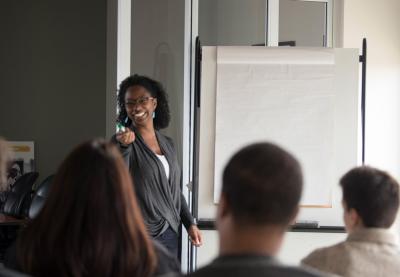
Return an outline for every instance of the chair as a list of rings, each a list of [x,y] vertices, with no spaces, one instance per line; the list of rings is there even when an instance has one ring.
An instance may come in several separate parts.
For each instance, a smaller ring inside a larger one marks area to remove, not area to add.
[[[39,213],[43,206],[48,194],[49,189],[54,177],[54,175],[50,175],[39,185],[32,199],[31,204],[29,210],[28,217],[31,219],[35,218]]]
[[[1,268],[0,269],[0,277],[27,277],[32,275],[27,275],[17,271],[3,267]]]
[[[15,183],[11,188],[9,192],[6,200],[3,207],[3,213],[16,217],[23,217],[23,211],[24,205],[26,206],[30,201],[31,197],[32,187],[37,178],[39,174],[36,172],[30,172],[21,176]]]
[[[32,187],[38,176],[38,172],[31,172],[25,174],[18,178],[14,184],[8,192],[6,200],[4,204],[2,212],[7,215],[18,218],[24,217],[24,212],[23,214],[24,207],[30,203],[31,197]],[[3,260],[5,251],[12,243],[16,238],[18,233],[18,229],[23,225],[17,224],[2,224],[0,231],[0,261]]]

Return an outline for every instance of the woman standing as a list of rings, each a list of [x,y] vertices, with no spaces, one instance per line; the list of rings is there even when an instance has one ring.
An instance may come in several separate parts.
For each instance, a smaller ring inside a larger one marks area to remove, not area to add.
[[[160,83],[144,76],[134,75],[125,79],[120,85],[118,95],[119,114],[118,121],[123,123],[127,128],[113,137],[114,142],[118,145],[123,155],[133,177],[139,202],[146,225],[150,235],[163,244],[172,253],[177,256],[178,251],[179,225],[183,223],[193,244],[200,247],[202,240],[201,234],[194,222],[181,191],[181,171],[174,146],[172,140],[157,131],[167,127],[170,120],[170,116],[167,95]]]

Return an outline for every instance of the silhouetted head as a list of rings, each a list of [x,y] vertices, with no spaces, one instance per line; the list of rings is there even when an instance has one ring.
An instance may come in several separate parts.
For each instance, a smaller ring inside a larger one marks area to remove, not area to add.
[[[295,217],[297,212],[302,190],[302,175],[301,168],[297,160],[289,153],[278,146],[270,143],[257,143],[243,148],[230,159],[223,172],[222,197],[225,202],[227,213],[230,213],[235,223],[239,225],[249,225],[254,226],[277,225],[286,228]]]
[[[100,140],[93,140],[80,145],[72,151],[62,163],[54,178],[48,197],[43,208],[39,214],[24,231],[18,242],[17,255],[23,271],[36,276],[149,276],[153,270],[156,262],[152,244],[147,234],[137,202],[130,174],[117,148],[113,145]]]
[[[347,229],[351,231],[352,227],[356,222],[358,217],[362,220],[361,224],[365,227],[388,228],[392,225],[396,217],[399,205],[399,185],[394,178],[385,172],[375,168],[367,166],[361,166],[353,169],[348,172],[340,179],[340,183],[343,193],[343,205],[345,209],[345,221]]]

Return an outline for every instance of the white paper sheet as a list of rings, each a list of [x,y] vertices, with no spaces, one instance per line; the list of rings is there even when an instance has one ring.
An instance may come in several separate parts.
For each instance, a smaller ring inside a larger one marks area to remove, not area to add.
[[[332,49],[321,49],[314,51],[301,49],[290,51],[260,47],[217,47],[217,84],[216,107],[215,144],[214,201],[218,202],[220,192],[222,171],[232,154],[244,146],[254,142],[265,141],[274,142],[293,153],[301,162],[305,178],[305,185],[301,204],[309,206],[330,206],[332,202],[332,187],[336,182],[334,174],[335,168],[334,142],[335,122],[335,93],[333,88],[334,72],[334,55]]]
[[[289,48],[291,54],[287,55],[287,47],[286,49],[279,47],[251,47],[245,46],[223,47],[219,46],[218,49],[218,63],[221,64],[290,64],[334,64],[334,60],[333,49],[327,48],[315,48],[311,47],[303,48],[299,47],[293,48]]]

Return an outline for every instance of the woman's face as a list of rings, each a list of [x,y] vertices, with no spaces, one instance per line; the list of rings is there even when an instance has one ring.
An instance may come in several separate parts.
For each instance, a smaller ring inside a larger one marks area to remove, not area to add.
[[[153,124],[153,112],[155,111],[157,104],[157,99],[152,97],[150,93],[144,87],[140,86],[132,86],[127,89],[125,96],[125,107],[128,117],[131,119],[135,126],[148,126],[148,124]]]

